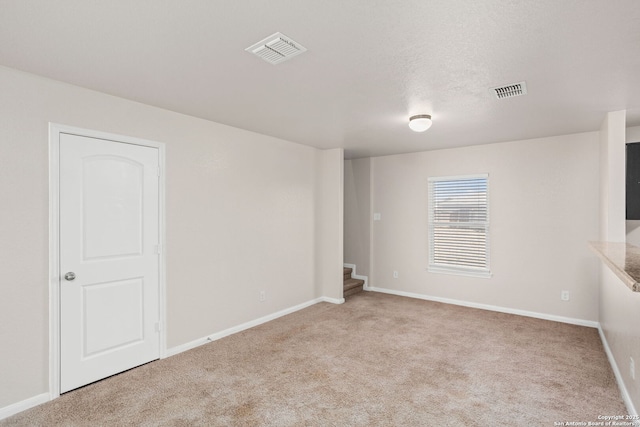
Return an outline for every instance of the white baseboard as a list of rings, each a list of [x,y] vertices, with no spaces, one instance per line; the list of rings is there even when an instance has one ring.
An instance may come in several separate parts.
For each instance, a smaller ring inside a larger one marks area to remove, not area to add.
[[[326,297],[320,297],[297,305],[259,318],[224,330],[192,341],[178,346],[167,349],[165,353],[165,357],[169,357],[208,343],[262,324],[321,302],[327,302],[337,304],[343,303],[345,299],[338,299]]]
[[[627,391],[622,377],[602,329],[598,322],[540,313],[464,301],[438,297],[434,297],[420,294],[375,287],[366,287],[366,290],[450,304],[536,318],[589,327],[597,328],[599,332],[604,348],[613,371],[629,415],[638,415]],[[345,302],[344,298],[339,299],[326,297],[321,297],[237,326],[167,350],[167,356],[171,356],[250,328],[305,308],[320,302],[326,302],[336,304],[341,304]],[[0,410],[0,419],[4,418],[26,409],[48,401],[48,394],[43,394]],[[366,276],[357,277],[352,273],[352,277],[364,280],[366,285]],[[355,269],[355,264],[343,264],[347,267]],[[14,411],[5,414],[9,409]]]
[[[351,268],[353,270],[351,276],[351,277],[356,279],[363,280],[364,282],[363,289],[366,290],[370,290],[368,286],[368,278],[367,276],[357,275],[356,272],[356,265],[354,264],[344,263],[343,266],[347,268]]]
[[[342,304],[346,301],[345,300],[344,298],[336,298],[324,297],[320,297],[317,302],[326,302],[334,304]]]
[[[603,332],[598,322],[545,314],[463,301],[382,288],[372,287],[366,287],[365,290],[432,301],[519,315],[590,327],[598,328],[606,353],[613,370],[625,404],[630,415],[638,415],[626,389],[621,375]],[[165,357],[172,356],[199,346],[228,336],[292,313],[321,302],[340,304],[344,303],[344,298],[339,299],[326,297],[320,297],[242,324],[178,346],[168,349]],[[36,406],[51,400],[49,393],[44,393],[0,409],[0,420]],[[350,265],[345,264],[346,267],[355,268]],[[366,275],[355,278],[366,278]]]
[[[47,402],[51,399],[49,393],[43,393],[16,403],[10,405],[0,409],[0,420],[7,418],[18,413],[34,407]]]
[[[572,318],[508,308],[469,302],[451,299],[436,297],[413,293],[382,288],[371,287],[367,290],[378,292],[438,302],[463,306],[468,307],[500,312],[554,321],[582,326],[597,328],[606,354],[615,376],[620,392],[629,415],[637,416],[638,414],[627,390],[623,379],[615,359],[606,339],[606,337],[599,322]]]
[[[326,302],[336,304],[341,304],[345,302],[344,298],[321,297],[297,305],[245,323],[175,347],[166,350],[162,358],[172,356],[202,345],[267,322],[308,307],[321,302]],[[0,409],[0,420],[11,416],[23,411],[47,402],[52,400],[49,393],[44,393]]]
[[[623,379],[612,352],[609,346],[605,335],[602,329],[601,325],[598,325],[598,329],[601,340],[606,354],[613,371],[620,391],[624,402],[628,412],[628,415],[637,416],[638,414],[631,399],[627,390]]]
[[[438,302],[480,309],[529,317],[589,327],[598,328],[599,324],[597,321],[584,320],[542,313],[528,311],[497,306],[483,304],[452,299],[431,296],[408,292],[375,287],[370,287],[366,290],[384,293]]]

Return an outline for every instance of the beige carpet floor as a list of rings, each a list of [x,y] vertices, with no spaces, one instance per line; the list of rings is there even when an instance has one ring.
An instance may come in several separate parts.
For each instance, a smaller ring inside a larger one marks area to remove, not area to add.
[[[55,400],[1,421],[0,426],[194,426],[554,426],[554,422],[597,421],[598,415],[620,415],[626,412],[596,329],[376,293],[366,292],[355,295],[342,305],[322,303],[262,325],[178,355],[142,366],[66,394]]]

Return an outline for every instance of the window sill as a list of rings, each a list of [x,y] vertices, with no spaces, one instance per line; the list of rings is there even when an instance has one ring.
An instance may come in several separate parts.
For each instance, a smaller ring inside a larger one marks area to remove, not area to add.
[[[490,271],[482,270],[474,271],[476,270],[466,270],[450,268],[434,266],[429,266],[427,269],[428,272],[433,273],[446,274],[462,276],[470,277],[483,278],[487,279],[492,277],[492,273]]]

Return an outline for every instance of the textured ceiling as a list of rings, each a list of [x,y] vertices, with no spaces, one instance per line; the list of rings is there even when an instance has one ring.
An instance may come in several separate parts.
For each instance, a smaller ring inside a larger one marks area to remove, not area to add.
[[[344,147],[348,158],[383,155],[598,130],[607,111],[629,109],[628,125],[640,125],[640,2],[636,0],[493,0],[473,1],[343,0],[271,0],[267,1],[175,0],[0,0],[0,64],[10,67],[163,108],[320,148]],[[309,51],[278,65],[271,65],[243,50],[278,30],[306,47]],[[488,88],[525,80],[529,95],[497,101]],[[407,129],[408,116],[422,113],[433,114],[433,127],[420,135]]]

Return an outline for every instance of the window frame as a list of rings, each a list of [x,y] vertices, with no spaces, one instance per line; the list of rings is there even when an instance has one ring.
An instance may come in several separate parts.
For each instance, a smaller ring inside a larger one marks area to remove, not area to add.
[[[428,234],[428,266],[427,271],[433,273],[440,273],[485,278],[490,278],[492,275],[490,267],[490,192],[489,173],[485,174],[462,175],[452,176],[440,176],[428,177],[428,192],[427,196],[428,220],[427,224]],[[434,221],[435,213],[435,208],[433,200],[434,182],[441,182],[445,181],[450,182],[469,180],[484,179],[486,183],[486,221],[460,222],[457,224],[463,224],[485,230],[484,253],[486,262],[483,267],[466,266],[434,262],[434,230],[437,223]]]

